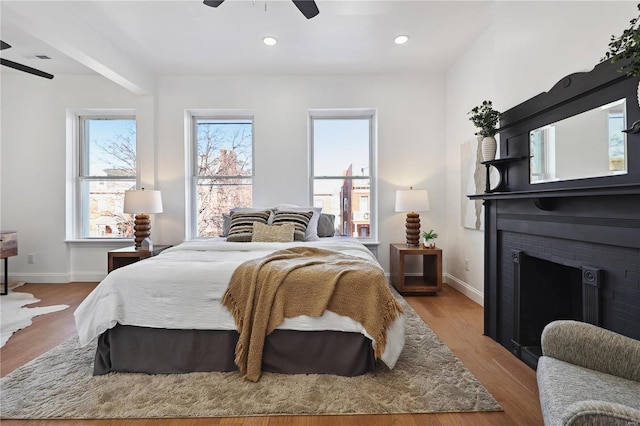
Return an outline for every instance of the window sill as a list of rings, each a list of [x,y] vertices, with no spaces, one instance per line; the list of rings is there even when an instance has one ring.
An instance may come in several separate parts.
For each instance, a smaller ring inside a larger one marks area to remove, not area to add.
[[[379,246],[380,244],[380,242],[379,241],[367,240],[360,240],[361,243],[366,246]]]
[[[108,244],[120,245],[127,244],[132,244],[136,241],[132,238],[86,238],[82,239],[66,239],[64,243],[71,244],[97,244],[101,245]]]

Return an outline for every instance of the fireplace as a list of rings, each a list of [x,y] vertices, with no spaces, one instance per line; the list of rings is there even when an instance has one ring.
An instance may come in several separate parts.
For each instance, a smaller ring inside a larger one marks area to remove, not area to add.
[[[640,195],[628,196],[615,197],[565,197],[556,199],[554,212],[540,211],[531,199],[499,199],[485,204],[491,219],[487,225],[485,265],[485,334],[491,337],[529,365],[535,369],[540,352],[540,335],[545,325],[556,319],[572,319],[592,323],[640,341],[640,203]]]
[[[519,250],[512,250],[514,301],[513,299],[514,319],[513,336],[511,342],[512,352],[533,368],[536,368],[538,358],[542,355],[541,346],[541,337],[544,327],[554,320],[569,319],[588,322],[599,326],[599,298],[599,278],[601,274],[599,269],[585,266],[581,268],[536,257]]]
[[[619,74],[616,66],[604,61],[589,72],[567,75],[548,91],[540,94],[500,114],[500,159],[483,162],[488,171],[491,166],[499,170],[500,182],[494,186],[488,183],[484,193],[470,195],[470,199],[483,200],[485,209],[484,332],[535,369],[540,352],[540,334],[545,325],[556,319],[574,319],[591,323],[640,341],[640,107],[637,96],[640,78]],[[620,173],[594,173],[597,167],[588,162],[588,154],[599,152],[598,165],[610,172],[611,151],[607,151],[607,139],[601,136],[600,129],[607,127],[596,120],[580,120],[571,134],[558,132],[552,146],[569,153],[569,162],[553,162],[554,179],[542,181],[532,179],[541,167],[557,157],[540,154],[553,147],[542,143],[544,138],[536,137],[536,131],[591,111],[599,111],[623,99],[625,133],[615,133],[624,143],[626,170]],[[600,124],[597,130],[588,126],[592,121]],[[587,148],[586,141],[594,140],[593,148]]]

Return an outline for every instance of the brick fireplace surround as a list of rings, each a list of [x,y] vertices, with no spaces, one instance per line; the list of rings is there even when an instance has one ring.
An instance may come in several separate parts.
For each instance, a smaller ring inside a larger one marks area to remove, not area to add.
[[[555,319],[575,319],[595,324],[640,341],[640,132],[634,132],[632,124],[640,124],[640,111],[636,94],[639,79],[620,75],[609,63],[602,63],[589,72],[573,74],[564,78],[549,91],[533,98],[503,113],[500,120],[500,160],[485,163],[485,167],[495,166],[501,171],[502,181],[494,189],[482,194],[470,195],[470,199],[483,200],[485,211],[485,333],[532,367],[536,367],[540,349],[540,333],[545,324]],[[529,131],[621,98],[626,98],[627,125],[627,174],[623,175],[537,184],[529,184]]]
[[[531,200],[502,200],[495,202],[497,251],[495,285],[489,284],[490,292],[496,292],[497,299],[495,305],[489,304],[488,334],[534,368],[537,362],[537,356],[522,352],[520,346],[530,344],[519,339],[519,327],[528,327],[522,321],[520,305],[535,304],[527,309],[542,316],[552,314],[538,329],[538,347],[541,328],[553,319],[569,318],[586,321],[640,340],[640,237],[638,233],[640,218],[640,196],[625,195],[617,197],[574,197],[558,199],[553,213],[539,211]],[[544,286],[553,281],[554,275],[560,275],[554,265],[562,265],[576,271],[579,302],[572,311],[560,313],[561,317],[553,318],[556,304],[567,306],[572,303],[570,291],[556,288],[572,286],[571,280],[565,278],[551,284],[551,288]],[[525,296],[519,287],[525,280],[525,272],[546,278],[533,283]],[[548,262],[536,262],[533,271],[522,268],[523,257],[546,260]],[[544,268],[551,268],[550,275],[545,277]]]

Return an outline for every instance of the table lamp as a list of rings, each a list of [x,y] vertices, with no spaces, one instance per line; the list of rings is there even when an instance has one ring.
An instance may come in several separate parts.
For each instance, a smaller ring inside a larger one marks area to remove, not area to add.
[[[149,237],[151,227],[149,214],[162,213],[163,211],[161,192],[158,190],[146,190],[143,188],[140,190],[129,190],[125,191],[123,212],[128,213],[135,214],[134,229],[135,243],[136,249],[140,248],[143,240]]]
[[[414,190],[412,186],[409,190],[396,190],[396,197],[395,212],[407,212],[406,225],[406,245],[412,247],[420,247],[420,217],[417,211],[428,211],[429,207],[428,190]]]

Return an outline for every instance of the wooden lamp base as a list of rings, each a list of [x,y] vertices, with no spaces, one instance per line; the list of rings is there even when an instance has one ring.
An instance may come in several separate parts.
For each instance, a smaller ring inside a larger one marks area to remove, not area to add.
[[[420,218],[419,213],[411,212],[407,213],[406,224],[406,245],[410,247],[420,247]]]
[[[142,241],[150,236],[150,230],[151,228],[149,215],[145,214],[139,214],[135,216],[134,225],[135,247],[140,249]]]

